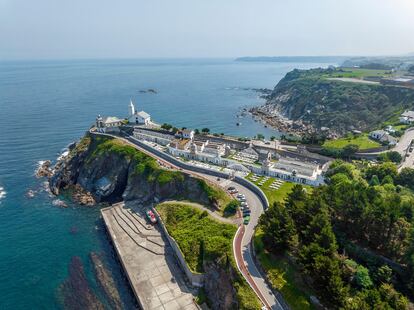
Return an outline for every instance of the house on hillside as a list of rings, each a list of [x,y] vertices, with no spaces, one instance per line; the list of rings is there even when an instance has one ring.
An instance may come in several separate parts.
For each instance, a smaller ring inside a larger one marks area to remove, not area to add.
[[[382,143],[387,144],[392,146],[397,144],[398,140],[394,137],[390,135],[387,131],[383,130],[378,130],[370,132],[369,137]]]
[[[414,122],[414,111],[408,111],[408,110],[401,114],[400,118],[399,116],[399,121],[404,124],[410,124]]]

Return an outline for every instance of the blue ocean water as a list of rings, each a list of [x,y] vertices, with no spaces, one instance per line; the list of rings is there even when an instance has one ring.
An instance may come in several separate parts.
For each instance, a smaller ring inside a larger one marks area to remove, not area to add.
[[[155,121],[194,128],[208,127],[214,132],[245,136],[252,136],[260,133],[270,136],[276,133],[247,117],[239,120],[235,117],[241,108],[257,105],[263,102],[251,88],[272,88],[290,69],[326,66],[328,64],[306,63],[256,63],[238,62],[228,59],[182,59],[178,60],[109,60],[0,62],[0,293],[0,309],[54,309],[62,307],[59,287],[68,275],[68,265],[72,256],[78,256],[82,259],[91,287],[96,286],[88,254],[93,251],[103,253],[107,265],[114,274],[127,306],[131,304],[131,298],[102,227],[97,208],[79,207],[70,203],[70,208],[62,208],[52,205],[53,200],[44,189],[42,182],[33,176],[39,160],[54,159],[64,146],[82,136],[98,114],[107,115],[126,116],[130,98],[136,103],[137,108],[147,111]],[[30,188],[36,192],[35,198],[29,198],[25,195]],[[139,92],[150,88],[157,90],[157,94]],[[236,126],[236,122],[242,122],[242,126]]]

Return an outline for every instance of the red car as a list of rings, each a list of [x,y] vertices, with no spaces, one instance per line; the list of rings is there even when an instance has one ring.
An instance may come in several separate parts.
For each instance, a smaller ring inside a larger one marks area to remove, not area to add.
[[[146,215],[148,220],[153,224],[156,224],[157,223],[157,219],[154,213],[150,210],[148,210],[147,212],[146,210]]]

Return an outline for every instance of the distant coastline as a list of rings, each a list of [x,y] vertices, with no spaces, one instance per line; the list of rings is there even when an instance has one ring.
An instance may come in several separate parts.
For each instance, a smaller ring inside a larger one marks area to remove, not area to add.
[[[235,59],[235,61],[250,62],[296,62],[307,63],[305,62],[314,63],[335,63],[340,64],[351,57],[345,56],[247,56],[245,57],[240,57]]]

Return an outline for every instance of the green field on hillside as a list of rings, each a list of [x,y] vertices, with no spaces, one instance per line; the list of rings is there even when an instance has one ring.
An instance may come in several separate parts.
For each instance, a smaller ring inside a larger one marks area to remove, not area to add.
[[[343,138],[332,140],[327,140],[323,145],[323,147],[328,148],[341,149],[350,144],[354,144],[358,146],[360,150],[364,150],[372,148],[380,147],[382,145],[381,144],[375,141],[370,139],[367,134],[362,134],[357,136],[351,135]]]
[[[337,68],[335,71],[329,74],[325,74],[324,76],[326,77],[333,78],[353,78],[374,77],[384,77],[391,76],[391,74],[389,70],[376,70],[372,69],[352,68]]]
[[[269,201],[269,205],[271,205],[275,202],[283,202],[292,189],[295,185],[295,183],[290,182],[279,179],[274,178],[270,178],[261,185],[258,183],[265,177],[261,177],[256,181],[252,180],[253,173],[250,173],[246,178],[253,183],[259,187],[264,193]],[[276,180],[282,181],[282,183],[278,189],[268,187]],[[306,185],[301,185],[308,190],[312,189],[311,187]]]

